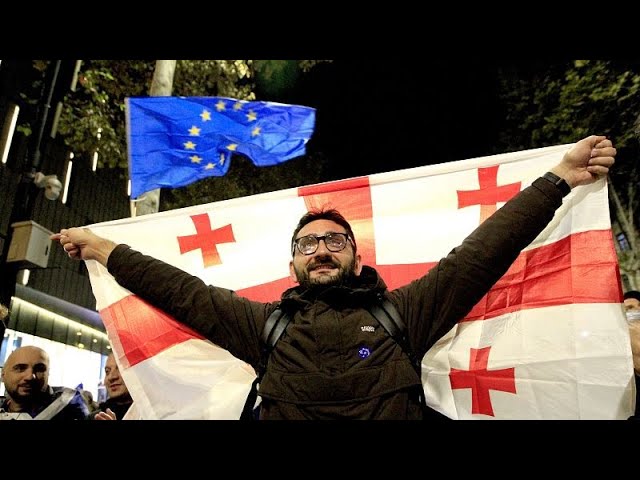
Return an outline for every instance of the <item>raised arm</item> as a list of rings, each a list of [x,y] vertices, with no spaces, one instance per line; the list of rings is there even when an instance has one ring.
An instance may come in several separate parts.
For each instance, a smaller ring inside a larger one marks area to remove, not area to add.
[[[510,267],[522,250],[534,240],[553,218],[565,195],[574,187],[593,183],[601,176],[607,174],[614,161],[616,150],[605,136],[592,135],[576,143],[550,171],[553,175],[536,179],[532,184],[510,200],[485,221],[423,277],[395,291],[417,355],[421,355],[468,313]]]

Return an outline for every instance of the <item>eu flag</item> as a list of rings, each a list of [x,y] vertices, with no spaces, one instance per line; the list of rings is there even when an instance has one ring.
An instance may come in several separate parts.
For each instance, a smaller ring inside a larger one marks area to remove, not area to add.
[[[257,166],[271,166],[305,154],[305,145],[312,135],[315,123],[315,109],[309,107],[261,101],[245,101],[222,97],[132,97],[126,99],[126,114],[131,197],[136,198],[148,191],[163,187],[173,188],[187,185],[203,178],[225,175],[229,168],[231,154],[238,153],[245,155]]]

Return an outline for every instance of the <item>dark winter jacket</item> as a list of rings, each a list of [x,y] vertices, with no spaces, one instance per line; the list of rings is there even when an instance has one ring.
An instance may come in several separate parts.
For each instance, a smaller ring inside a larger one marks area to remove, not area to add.
[[[101,412],[106,412],[107,408],[114,412],[116,416],[116,420],[122,420],[125,414],[126,414],[133,402],[133,401],[129,395],[126,395],[127,400],[118,399],[116,400],[109,398],[103,402],[99,404],[99,409],[91,414],[91,419],[95,419],[96,415]]]
[[[49,386],[46,391],[37,396],[37,398],[31,410],[27,412],[32,418],[39,419],[47,408],[56,402],[56,407],[60,401],[60,407],[55,409],[51,414],[46,416],[46,419],[55,420],[87,420],[89,417],[89,409],[79,390],[62,387],[53,387]],[[9,412],[9,407],[10,399],[0,397],[2,400],[0,404],[0,411],[4,411]]]
[[[399,345],[390,337],[365,308],[387,286],[372,267],[366,267],[353,286],[326,287],[303,291],[298,287],[289,290],[282,295],[282,308],[290,312],[292,320],[270,357],[260,389],[262,419],[413,419],[421,417],[418,401],[413,393],[420,385],[420,379]],[[544,179],[537,179],[482,224],[424,276],[388,293],[388,298],[394,303],[406,324],[409,343],[418,358],[422,358],[428,349],[466,315],[506,271],[519,254],[548,224],[563,200],[558,187]],[[110,255],[107,267],[118,283],[199,332],[237,357],[257,368],[261,355],[260,335],[267,317],[278,304],[250,301],[227,289],[205,285],[201,280],[174,267],[135,251],[120,244]]]

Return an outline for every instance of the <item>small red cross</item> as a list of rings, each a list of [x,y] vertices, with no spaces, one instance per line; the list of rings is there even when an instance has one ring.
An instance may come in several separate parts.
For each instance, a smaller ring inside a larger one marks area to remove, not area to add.
[[[212,230],[208,213],[190,216],[196,228],[197,235],[177,236],[181,254],[198,249],[202,250],[203,261],[205,267],[222,264],[215,244],[220,243],[236,242],[231,225],[227,225],[221,228]]]
[[[479,349],[471,348],[469,370],[460,370],[452,368],[449,376],[452,389],[459,389],[472,388],[472,414],[482,414],[491,416],[495,416],[493,410],[489,393],[490,389],[512,393],[516,393],[514,368],[510,368],[497,370],[487,370],[488,360],[491,347],[487,347]]]
[[[479,189],[470,191],[458,190],[458,208],[462,208],[473,205],[481,204],[480,224],[496,211],[498,202],[506,202],[520,191],[521,183],[517,182],[512,184],[500,186],[497,185],[497,174],[499,166],[497,165],[492,167],[480,168],[478,170]]]

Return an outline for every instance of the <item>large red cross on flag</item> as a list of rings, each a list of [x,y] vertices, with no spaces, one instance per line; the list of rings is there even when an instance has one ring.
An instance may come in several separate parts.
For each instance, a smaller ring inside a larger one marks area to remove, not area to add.
[[[453,419],[625,419],[633,413],[635,398],[630,340],[621,304],[621,286],[609,217],[606,180],[573,190],[546,229],[522,252],[507,272],[461,321],[431,348],[422,359],[422,378],[428,404]],[[494,211],[559,161],[570,145],[557,146],[384,173],[269,193],[88,226],[96,233],[161,259],[203,279],[206,283],[230,289],[253,300],[274,301],[293,284],[289,278],[290,238],[297,221],[311,207],[329,205],[338,209],[351,222],[364,263],[375,267],[392,290],[424,274]],[[238,419],[255,373],[251,367],[118,285],[104,267],[89,260],[88,267],[97,304],[125,380],[131,392],[141,419]]]

